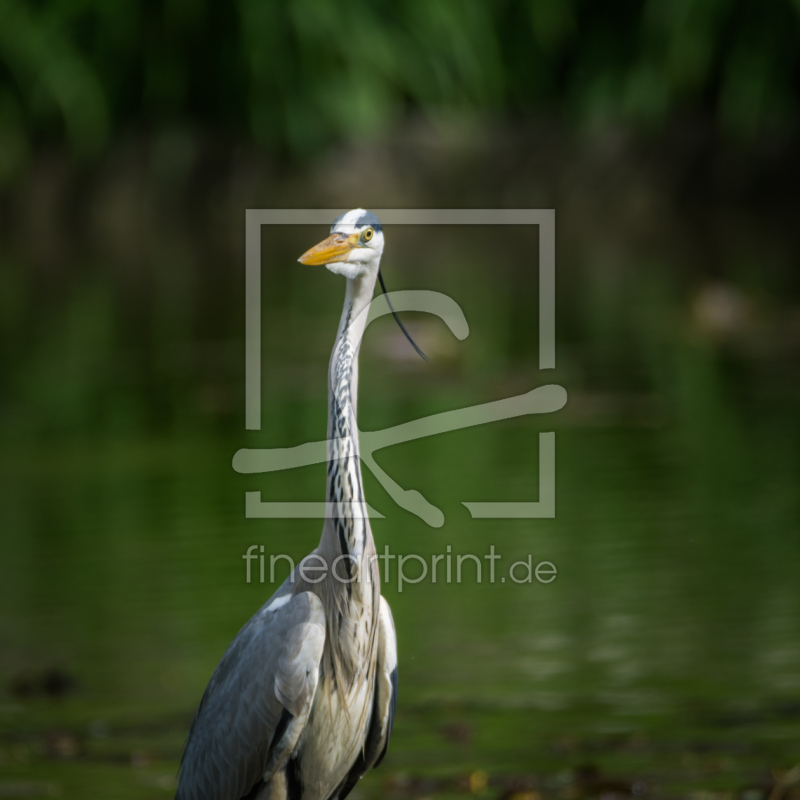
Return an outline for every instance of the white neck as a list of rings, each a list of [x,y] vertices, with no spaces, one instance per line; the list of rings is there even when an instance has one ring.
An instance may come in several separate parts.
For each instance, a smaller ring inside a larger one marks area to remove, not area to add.
[[[326,500],[334,505],[335,517],[332,521],[340,551],[360,560],[366,544],[366,538],[370,535],[360,467],[357,418],[358,358],[361,340],[366,324],[366,309],[371,301],[377,273],[371,272],[353,279],[348,279],[343,309],[329,368],[328,463]]]
[[[376,277],[375,273],[348,280],[344,304],[336,341],[330,360],[327,485],[326,501],[332,505],[333,515],[325,519],[318,552],[326,562],[328,570],[324,580],[312,589],[323,596],[328,624],[339,635],[326,638],[325,671],[337,685],[349,691],[360,672],[361,664],[374,658],[380,590],[380,583],[374,544],[366,510],[359,457],[356,414],[358,375],[358,353]],[[349,580],[345,583],[335,578],[334,573]]]

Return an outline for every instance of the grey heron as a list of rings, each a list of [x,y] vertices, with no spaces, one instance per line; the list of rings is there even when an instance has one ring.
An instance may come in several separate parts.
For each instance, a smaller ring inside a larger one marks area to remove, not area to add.
[[[335,219],[329,237],[299,257],[302,264],[323,265],[346,278],[345,301],[330,362],[328,398],[328,435],[327,500],[333,512],[324,521],[319,546],[303,560],[265,605],[248,621],[229,646],[211,678],[189,732],[181,766],[176,800],[343,800],[360,778],[383,759],[391,734],[397,698],[397,646],[391,610],[381,594],[376,553],[364,499],[356,419],[359,348],[384,246],[384,235],[377,216],[357,208]]]

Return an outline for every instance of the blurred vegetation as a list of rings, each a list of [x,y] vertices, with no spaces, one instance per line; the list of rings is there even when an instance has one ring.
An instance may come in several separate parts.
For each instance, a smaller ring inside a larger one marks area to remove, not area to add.
[[[135,0],[0,0],[0,176],[9,176],[23,163],[32,143],[65,140],[76,154],[96,154],[123,130],[159,127],[180,122],[230,129],[257,142],[303,158],[336,139],[375,135],[412,108],[437,115],[455,112],[480,117],[503,111],[522,115],[549,109],[571,124],[590,125],[600,120],[619,119],[645,126],[659,125],[671,114],[699,109],[713,113],[724,129],[748,136],[770,127],[796,125],[800,4],[787,0],[759,4],[740,0],[622,0],[600,4],[584,0],[503,0],[492,3],[456,3],[439,0],[350,1],[343,3],[290,2],[181,0],[142,3]]]
[[[231,471],[230,456],[241,446],[288,446],[324,435],[327,361],[344,288],[338,276],[299,270],[294,260],[320,233],[312,226],[265,231],[262,309],[264,431],[243,431],[243,220],[246,207],[545,207],[557,209],[558,370],[538,372],[535,317],[537,282],[528,230],[392,228],[383,263],[390,289],[442,290],[463,306],[472,334],[456,344],[436,320],[406,320],[432,363],[417,360],[391,319],[375,323],[363,351],[361,423],[367,431],[555,382],[566,386],[571,401],[555,418],[523,419],[391,448],[380,463],[405,488],[418,487],[447,512],[446,526],[435,532],[397,508],[368,473],[366,494],[387,519],[375,520],[376,537],[402,553],[480,552],[493,540],[509,561],[532,552],[559,565],[559,580],[544,589],[422,583],[401,595],[389,586],[403,661],[398,724],[384,767],[364,780],[361,797],[556,800],[637,795],[698,800],[800,800],[796,756],[800,717],[800,593],[792,565],[800,560],[800,246],[797,219],[800,0],[621,0],[453,1],[167,0],[0,0],[0,631],[0,796],[161,797],[171,789],[190,715],[224,647],[271,587],[244,583],[241,555],[255,541],[299,558],[316,543],[316,522],[245,520],[242,494],[257,489],[268,499],[315,499],[324,483],[324,467],[245,477]],[[467,518],[464,499],[527,499],[537,485],[536,426],[558,429],[558,519],[497,523]],[[47,674],[63,675],[72,689],[57,698],[38,688]]]

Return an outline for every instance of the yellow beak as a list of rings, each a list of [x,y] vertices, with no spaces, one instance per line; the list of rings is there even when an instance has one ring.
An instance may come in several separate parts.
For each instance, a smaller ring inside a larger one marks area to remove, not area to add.
[[[348,255],[357,245],[359,238],[359,233],[354,233],[348,236],[340,233],[335,233],[307,251],[297,260],[301,263],[311,265],[321,265],[345,261]]]

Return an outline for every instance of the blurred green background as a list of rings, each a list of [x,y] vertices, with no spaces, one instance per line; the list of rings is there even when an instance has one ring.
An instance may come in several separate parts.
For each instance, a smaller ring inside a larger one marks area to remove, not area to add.
[[[475,797],[526,800],[637,795],[705,800],[798,798],[800,713],[800,243],[798,239],[800,4],[725,0],[422,2],[131,2],[0,2],[0,797],[151,798],[170,796],[186,730],[206,683],[227,643],[273,589],[245,579],[242,555],[252,543],[299,558],[317,544],[318,522],[245,520],[245,490],[273,500],[322,500],[324,466],[255,477],[234,474],[230,458],[239,447],[286,446],[325,436],[326,366],[345,290],[339,277],[296,265],[295,258],[323,235],[322,228],[269,229],[263,233],[263,431],[244,431],[244,213],[247,208],[533,207],[557,209],[557,370],[538,371],[536,233],[518,228],[386,228],[385,272],[389,289],[433,289],[455,298],[469,319],[470,337],[458,343],[436,319],[405,315],[431,364],[418,360],[390,319],[371,326],[362,354],[360,420],[366,431],[560,382],[571,398],[562,411],[413,442],[381,452],[378,463],[403,487],[417,489],[445,512],[445,526],[435,530],[397,507],[370,474],[366,479],[377,545],[401,553],[486,553],[492,543],[507,564],[528,555],[557,564],[560,576],[550,585],[431,584],[385,588],[399,628],[401,691],[394,736],[386,761],[355,790],[363,798]],[[538,431],[556,430],[558,493],[555,520],[472,521],[462,501],[536,499]]]

